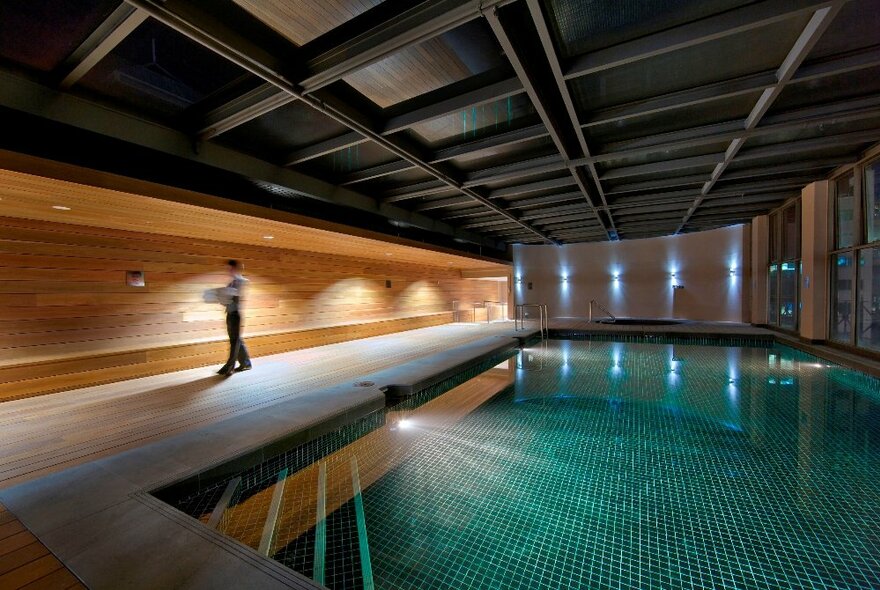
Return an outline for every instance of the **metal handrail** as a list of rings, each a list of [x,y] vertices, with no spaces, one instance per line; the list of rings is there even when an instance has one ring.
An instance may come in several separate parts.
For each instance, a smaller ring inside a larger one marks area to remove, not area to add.
[[[589,321],[592,322],[593,314],[593,307],[594,305],[607,314],[607,316],[611,318],[612,321],[616,321],[617,318],[610,311],[597,301],[595,299],[591,299],[589,305]]]
[[[548,309],[546,304],[539,304],[521,303],[516,305],[515,322],[515,331],[520,331],[520,325],[524,331],[525,327],[525,308],[537,308],[539,312],[539,323],[540,335],[542,339],[549,338],[549,316]]]
[[[491,314],[490,310],[492,305],[506,309],[508,304],[504,302],[489,300],[484,300],[483,305],[487,311],[486,314],[487,319],[486,320],[487,323],[491,323]],[[506,318],[506,312],[505,315],[505,320]]]

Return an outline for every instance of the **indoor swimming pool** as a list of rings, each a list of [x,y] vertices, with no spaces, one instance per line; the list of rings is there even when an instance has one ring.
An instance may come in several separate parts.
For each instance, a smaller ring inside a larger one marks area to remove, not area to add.
[[[438,589],[677,588],[813,588],[880,588],[880,381],[787,347],[698,345],[673,343],[551,340],[530,346],[498,364],[499,359],[304,445],[284,450],[269,460],[222,476],[186,482],[155,492],[162,500],[330,588]]]

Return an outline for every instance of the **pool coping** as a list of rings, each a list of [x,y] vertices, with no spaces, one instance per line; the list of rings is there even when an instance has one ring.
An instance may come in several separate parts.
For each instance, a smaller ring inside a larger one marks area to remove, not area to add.
[[[385,386],[394,386],[400,392],[417,390],[519,346],[537,331],[525,331],[512,336],[493,335],[440,353],[361,377],[376,384],[368,388],[348,383],[320,389],[228,419],[14,486],[0,491],[0,499],[88,588],[146,588],[167,587],[212,588],[228,585],[230,579],[243,588],[324,588],[302,575],[217,532],[152,496],[149,492],[216,467],[234,465],[239,458],[272,455],[272,441],[297,435],[307,440],[385,407]]]

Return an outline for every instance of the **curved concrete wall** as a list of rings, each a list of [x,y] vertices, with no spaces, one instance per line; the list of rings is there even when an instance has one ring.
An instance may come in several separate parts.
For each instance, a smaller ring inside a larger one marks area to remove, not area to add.
[[[749,226],[741,225],[696,233],[629,241],[573,244],[561,246],[514,246],[514,295],[516,302],[547,303],[551,317],[587,317],[589,300],[596,299],[618,317],[677,318],[698,320],[749,321],[748,292],[750,248]],[[678,289],[673,288],[674,284],[683,285]]]

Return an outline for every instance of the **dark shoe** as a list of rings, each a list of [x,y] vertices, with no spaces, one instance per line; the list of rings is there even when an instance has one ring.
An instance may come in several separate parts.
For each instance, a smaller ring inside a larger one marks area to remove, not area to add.
[[[246,364],[248,365],[241,365],[234,369],[234,372],[241,372],[251,370],[252,366],[251,364]]]
[[[217,372],[217,374],[225,376],[227,376],[231,375],[233,371],[233,367],[225,366],[224,364],[224,366],[220,368]]]

